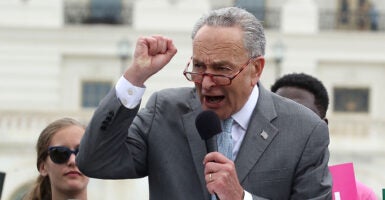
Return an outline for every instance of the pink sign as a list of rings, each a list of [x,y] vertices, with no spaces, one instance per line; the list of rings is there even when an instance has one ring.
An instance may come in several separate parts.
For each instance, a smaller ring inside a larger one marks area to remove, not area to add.
[[[344,164],[332,165],[334,166],[329,166],[330,171],[332,175],[333,181],[332,194],[333,192],[333,200],[358,200],[357,195],[357,191],[355,177],[354,172],[353,163],[342,163]]]

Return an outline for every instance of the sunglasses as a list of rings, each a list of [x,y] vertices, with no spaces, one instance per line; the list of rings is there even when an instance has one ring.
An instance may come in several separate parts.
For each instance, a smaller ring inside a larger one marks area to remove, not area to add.
[[[62,164],[67,162],[72,154],[75,154],[75,157],[79,151],[79,149],[77,148],[73,151],[70,149],[66,147],[62,146],[52,146],[48,148],[49,155],[51,160],[55,163],[58,164]]]

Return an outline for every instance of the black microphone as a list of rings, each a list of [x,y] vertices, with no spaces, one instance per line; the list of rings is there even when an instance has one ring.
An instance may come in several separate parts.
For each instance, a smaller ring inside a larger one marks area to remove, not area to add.
[[[217,151],[217,143],[214,136],[222,132],[221,123],[219,118],[215,112],[211,110],[205,110],[200,113],[197,117],[195,121],[196,127],[203,141],[204,139],[206,143],[206,148],[208,153],[212,152]]]
[[[221,123],[219,118],[215,112],[210,110],[205,110],[200,113],[197,117],[195,121],[196,127],[199,133],[202,140],[205,140],[206,144],[207,153],[213,152],[218,150],[217,145],[217,143],[214,136],[222,132]],[[215,194],[217,200],[220,200],[217,194]]]

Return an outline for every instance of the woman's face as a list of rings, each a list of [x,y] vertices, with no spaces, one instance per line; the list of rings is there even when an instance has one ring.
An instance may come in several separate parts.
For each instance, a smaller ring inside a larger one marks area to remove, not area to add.
[[[46,159],[40,166],[39,172],[43,176],[49,176],[51,183],[52,194],[53,193],[71,194],[79,192],[86,189],[89,179],[81,173],[76,165],[75,160],[75,154],[71,154],[69,160],[61,164],[54,163],[49,156]],[[77,126],[73,125],[62,129],[55,133],[49,146],[60,146],[69,148],[73,151],[79,147],[80,141],[84,133],[84,128]]]

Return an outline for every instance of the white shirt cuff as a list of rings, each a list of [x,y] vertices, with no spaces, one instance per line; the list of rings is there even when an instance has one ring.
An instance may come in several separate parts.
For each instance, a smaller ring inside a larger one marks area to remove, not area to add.
[[[135,108],[140,102],[142,98],[145,91],[145,88],[139,87],[137,87],[133,85],[127,80],[122,76],[118,81],[115,87],[116,93],[117,96],[120,101],[126,108],[131,109]]]
[[[243,200],[252,200],[252,195],[250,193],[245,190],[244,191],[244,196]]]

